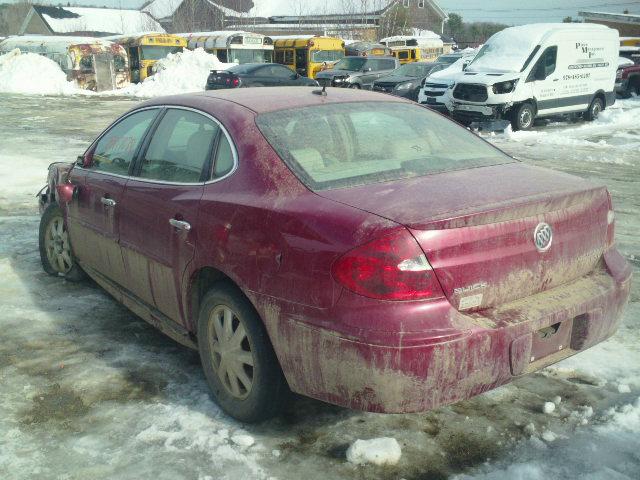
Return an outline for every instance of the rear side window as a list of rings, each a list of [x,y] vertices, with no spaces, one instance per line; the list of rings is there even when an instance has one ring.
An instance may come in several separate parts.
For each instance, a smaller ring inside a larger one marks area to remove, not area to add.
[[[314,190],[328,189],[380,182],[444,172],[513,162],[514,160],[463,128],[421,106],[392,102],[362,102],[324,105],[265,113],[257,117],[258,126],[275,150],[301,181]]]
[[[158,113],[158,109],[150,109],[134,113],[126,117],[110,129],[98,142],[94,150],[92,164],[87,167],[93,170],[122,175],[128,175],[130,166],[136,152],[147,130]]]
[[[216,137],[220,131],[220,127],[208,117],[192,111],[177,109],[169,109],[160,122],[152,137],[141,164],[140,177],[155,180],[180,183],[198,183],[203,181],[203,169],[209,162]]]
[[[234,158],[231,146],[227,138],[223,133],[220,136],[214,168],[214,178],[219,178],[228,174],[233,169],[234,163]]]

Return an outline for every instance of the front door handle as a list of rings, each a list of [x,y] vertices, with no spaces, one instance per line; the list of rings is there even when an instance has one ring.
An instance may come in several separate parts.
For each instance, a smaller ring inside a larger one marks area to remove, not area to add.
[[[116,205],[116,201],[112,199],[104,197],[101,198],[101,203],[106,206],[109,207],[115,207]]]
[[[174,219],[176,218],[171,218],[169,221],[170,224],[177,229],[185,231],[190,231],[191,227],[191,226],[188,222],[180,220]]]

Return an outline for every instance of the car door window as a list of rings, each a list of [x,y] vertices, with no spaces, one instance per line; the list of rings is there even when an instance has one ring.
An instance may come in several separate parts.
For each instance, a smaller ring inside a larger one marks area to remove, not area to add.
[[[122,175],[128,175],[131,163],[148,129],[158,112],[158,109],[147,109],[128,116],[111,128],[97,143],[93,153],[93,158],[87,168],[97,171]]]
[[[140,178],[179,183],[199,183],[202,179],[203,168],[210,158],[214,142],[220,130],[219,125],[206,116],[189,110],[175,109],[169,109],[160,122],[150,142],[143,159],[140,170]]]

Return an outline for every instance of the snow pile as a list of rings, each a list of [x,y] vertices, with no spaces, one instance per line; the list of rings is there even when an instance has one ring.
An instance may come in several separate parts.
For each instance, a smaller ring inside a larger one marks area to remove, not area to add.
[[[401,456],[401,447],[395,438],[383,437],[367,440],[356,440],[348,449],[346,453],[347,460],[351,463],[356,464],[363,464],[372,463],[376,465],[393,465],[397,464]]]
[[[220,62],[215,55],[209,54],[202,47],[192,51],[188,50],[169,55],[164,59],[158,61],[156,65],[157,73],[147,78],[141,84],[133,84],[123,89],[111,93],[129,95],[140,97],[151,97],[203,91],[209,74],[210,70],[215,69],[221,70],[226,69],[234,65]]]
[[[0,92],[11,93],[65,95],[80,93],[74,82],[68,82],[66,76],[57,63],[41,55],[30,53],[21,53],[19,49],[15,49],[10,52],[0,56]]]
[[[543,413],[548,414],[550,414],[554,412],[556,407],[555,403],[551,402],[545,402],[545,403],[543,406]]]

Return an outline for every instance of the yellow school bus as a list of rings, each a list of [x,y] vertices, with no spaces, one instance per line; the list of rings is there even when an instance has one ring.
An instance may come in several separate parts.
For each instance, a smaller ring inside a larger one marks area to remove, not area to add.
[[[129,58],[129,65],[131,72],[131,81],[135,83],[141,82],[154,73],[153,68],[154,64],[159,60],[165,58],[168,54],[173,53],[181,52],[187,47],[187,39],[178,36],[169,34],[153,34],[148,34],[133,36],[120,36],[106,37],[110,40],[122,45],[127,51]]]
[[[332,65],[343,57],[345,52],[345,42],[341,39],[332,37],[314,36],[306,36],[273,36],[274,44],[274,58],[275,62],[285,65],[301,75],[314,79],[318,72]]]
[[[426,62],[434,62],[443,52],[444,45],[442,40],[438,37],[433,36],[419,37],[401,35],[381,39],[380,43],[391,48],[393,56],[397,57],[401,64],[421,61]]]

